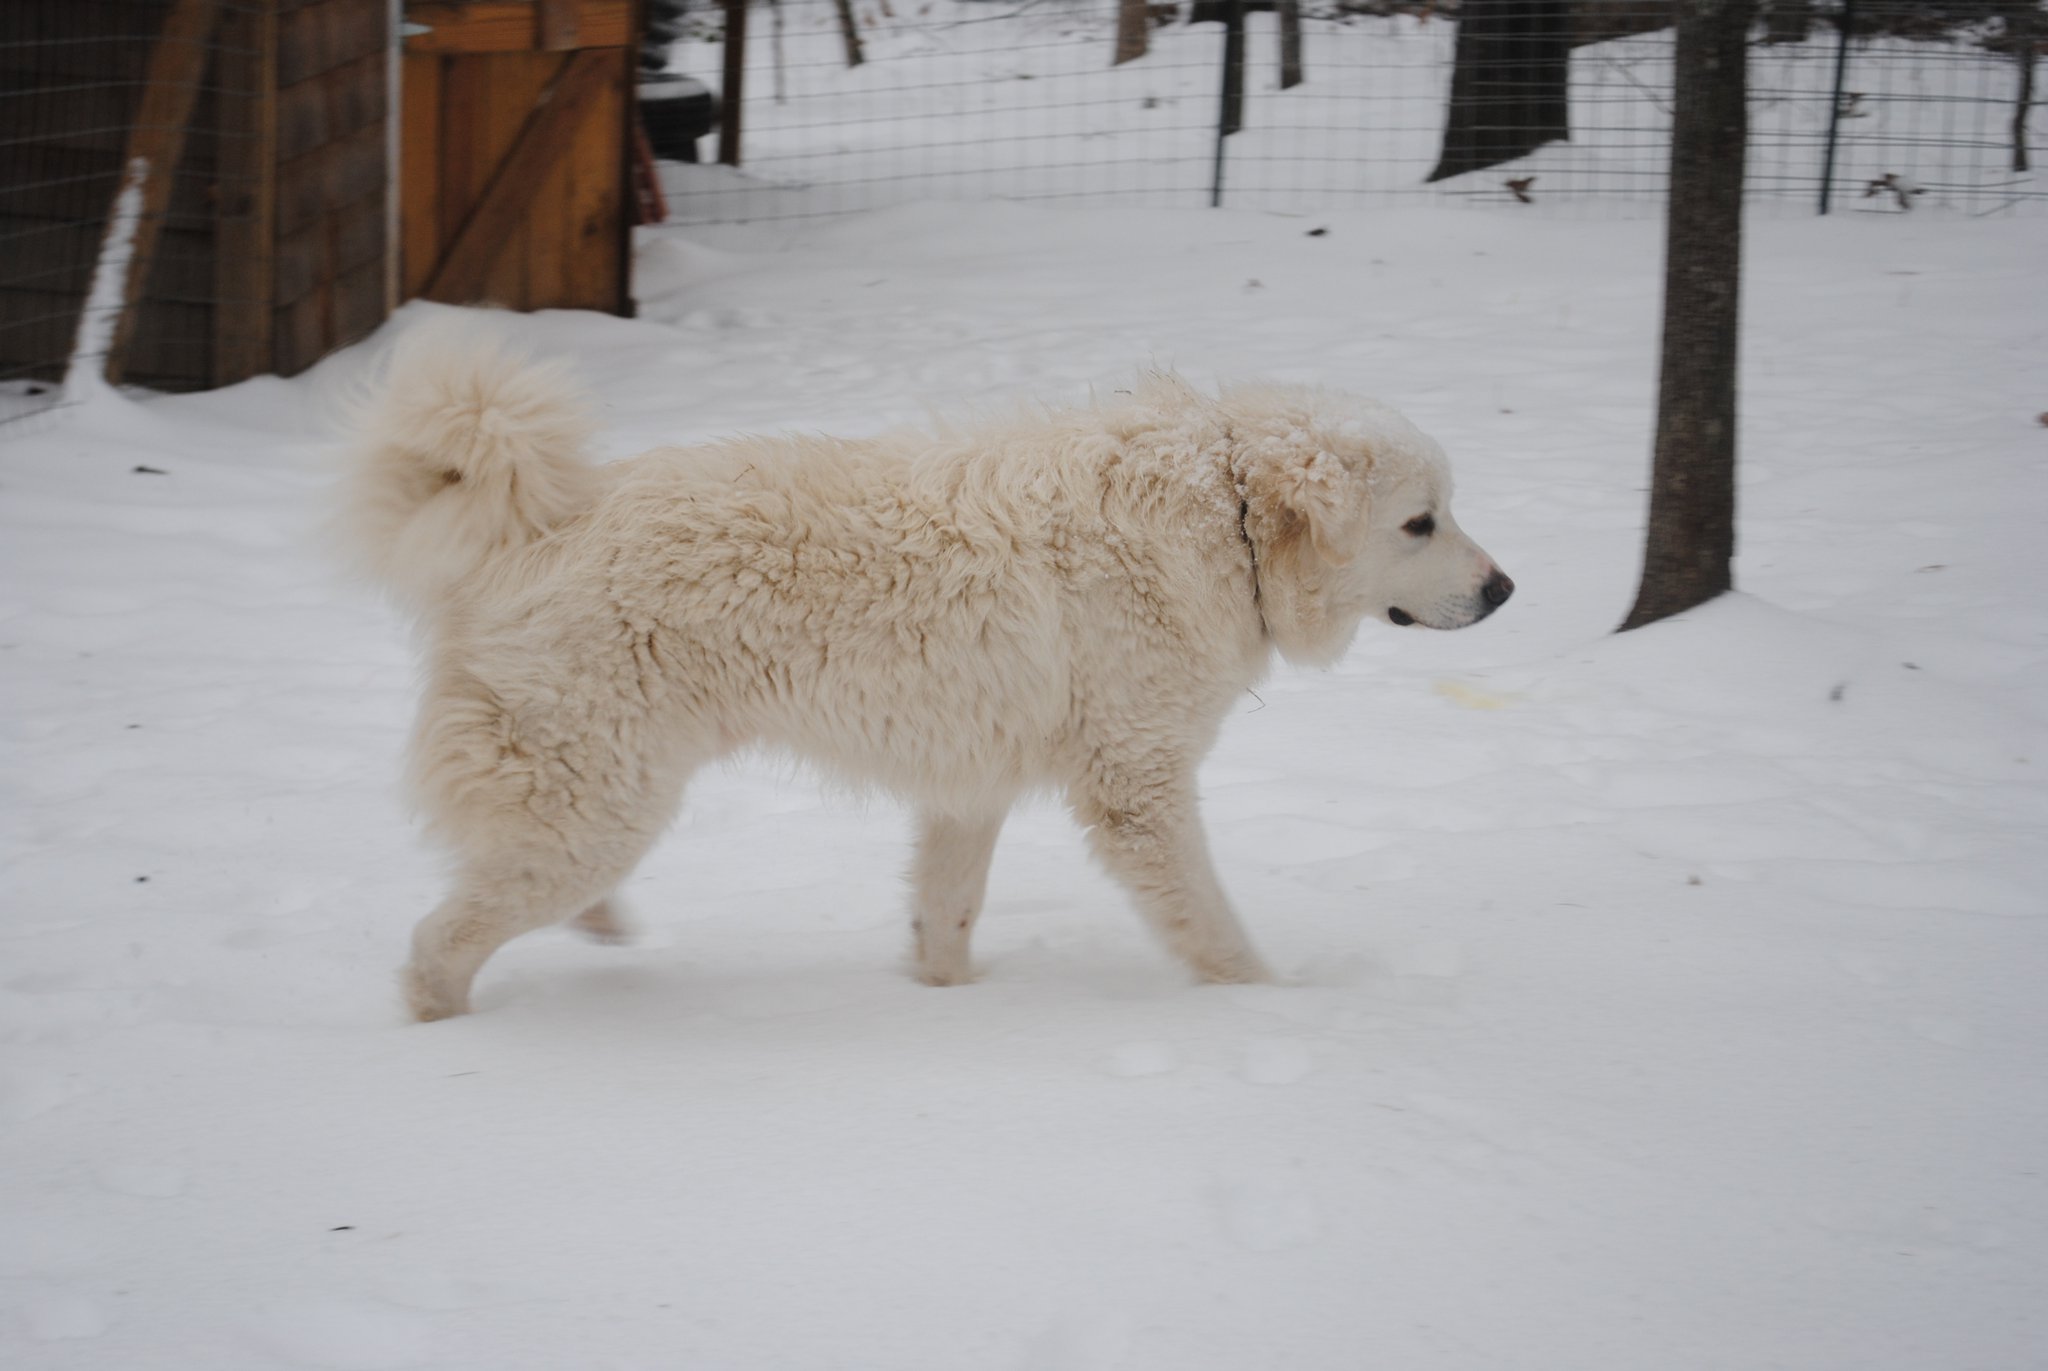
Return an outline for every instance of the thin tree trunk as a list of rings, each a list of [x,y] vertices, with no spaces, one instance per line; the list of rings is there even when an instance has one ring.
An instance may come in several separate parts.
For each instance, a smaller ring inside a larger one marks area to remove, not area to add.
[[[1280,89],[1285,90],[1303,83],[1301,16],[1298,0],[1277,0],[1277,13],[1280,35]]]
[[[1245,61],[1245,13],[1242,0],[1225,0],[1225,32],[1224,65],[1219,115],[1219,138],[1237,133],[1243,126]]]
[[[1145,56],[1148,50],[1149,18],[1146,0],[1119,0],[1118,21],[1112,66],[1119,65]]]
[[[718,159],[722,165],[741,166],[744,99],[744,77],[746,68],[747,0],[725,0],[724,57]]]
[[[1754,0],[1678,0],[1674,119],[1667,220],[1662,356],[1646,554],[1638,596],[1621,629],[1632,629],[1699,605],[1733,587],[1738,329],[1742,197],[1746,134],[1746,44]]]
[[[2023,0],[2014,9],[2006,25],[2006,38],[2012,45],[2015,59],[2019,66],[2019,79],[2012,125],[2012,170],[2020,174],[2030,170],[2027,124],[2034,97],[2038,34],[2041,30],[2040,13],[2031,0]]]
[[[836,0],[836,7],[840,23],[848,67],[858,67],[864,60],[855,17],[850,0]]]

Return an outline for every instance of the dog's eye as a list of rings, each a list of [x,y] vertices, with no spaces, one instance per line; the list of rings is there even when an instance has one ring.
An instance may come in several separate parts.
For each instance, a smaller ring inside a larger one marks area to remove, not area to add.
[[[1409,520],[1402,526],[1404,531],[1411,535],[1418,537],[1426,537],[1433,533],[1435,526],[1433,515],[1425,513]]]

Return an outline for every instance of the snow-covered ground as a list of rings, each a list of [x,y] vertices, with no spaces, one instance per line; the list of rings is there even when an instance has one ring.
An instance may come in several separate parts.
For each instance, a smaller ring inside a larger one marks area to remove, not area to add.
[[[413,668],[395,617],[330,571],[317,543],[340,397],[384,338],[300,378],[139,404],[108,396],[0,435],[0,1054],[0,1365],[30,1371],[448,1367],[453,1371],[1637,1371],[2038,1368],[2048,1356],[2048,895],[2048,628],[2040,525],[2048,503],[2048,231],[1932,213],[1759,224],[1749,247],[1739,596],[1620,638],[1638,559],[1654,365],[1659,229],[1441,209],[1317,217],[977,206],[647,237],[641,322],[560,313],[503,321],[537,350],[574,359],[603,396],[606,450],[776,425],[870,431],[938,407],[1078,396],[1157,362],[1203,378],[1261,373],[1377,392],[1441,437],[1460,466],[1460,517],[1520,583],[1502,615],[1454,636],[1373,626],[1333,672],[1275,675],[1230,723],[1203,779],[1220,870],[1287,985],[1196,989],[1153,947],[1050,804],[1019,813],[999,849],[976,986],[931,991],[901,974],[906,819],[891,802],[828,793],[774,757],[712,773],[627,893],[646,935],[628,950],[536,934],[492,962],[472,1018],[406,1025],[390,977],[438,875],[396,797]]]

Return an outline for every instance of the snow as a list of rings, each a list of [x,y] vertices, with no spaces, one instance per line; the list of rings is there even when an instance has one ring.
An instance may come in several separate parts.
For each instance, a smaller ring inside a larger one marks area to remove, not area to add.
[[[1615,637],[1637,573],[1654,376],[1659,227],[1428,208],[1322,215],[920,206],[770,227],[659,231],[642,241],[643,318],[505,317],[508,333],[581,369],[602,399],[605,452],[771,426],[869,432],[940,410],[1079,398],[1163,363],[1202,381],[1262,374],[1377,393],[1444,442],[1459,470],[1458,516],[1521,587],[1501,615],[1458,635],[1372,626],[1330,673],[1277,672],[1228,724],[1203,780],[1218,867],[1285,985],[1192,988],[1155,947],[1050,803],[1019,812],[998,851],[975,986],[933,991],[902,974],[907,819],[891,801],[837,794],[772,756],[713,771],[625,894],[643,932],[627,949],[535,934],[493,960],[471,1018],[404,1024],[391,975],[439,872],[396,798],[415,667],[395,617],[332,570],[317,537],[348,396],[396,329],[300,378],[141,402],[110,394],[0,438],[0,776],[0,1364],[38,1371],[335,1368],[1173,1371],[2032,1367],[2048,1343],[2038,1280],[2048,1256],[2048,955],[2048,713],[2039,521],[2048,493],[2041,225],[1926,213],[1757,224],[1748,249],[1739,593],[1674,621]]]
[[[108,224],[88,292],[80,311],[81,324],[65,372],[63,388],[67,400],[84,401],[108,389],[103,368],[124,304],[126,285],[143,207],[145,185],[151,168],[146,158],[134,157],[128,163],[125,178],[110,210]]]

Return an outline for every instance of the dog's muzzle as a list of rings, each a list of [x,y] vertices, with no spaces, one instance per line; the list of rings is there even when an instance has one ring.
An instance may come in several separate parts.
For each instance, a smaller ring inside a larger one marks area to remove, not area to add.
[[[1487,617],[1507,601],[1514,591],[1514,582],[1496,567],[1486,581],[1481,585],[1472,617],[1454,625],[1428,625],[1432,627],[1451,627],[1468,626]],[[1388,620],[1396,626],[1410,626],[1419,622],[1414,615],[1397,606],[1390,606],[1386,612]]]

